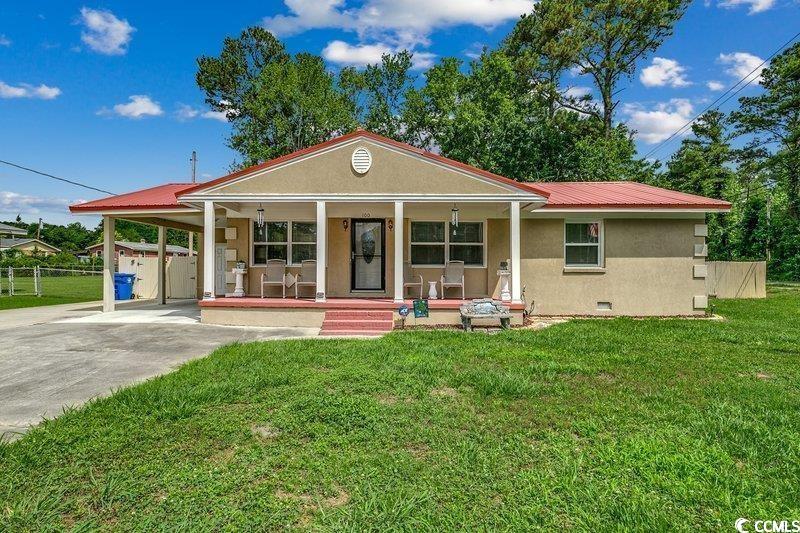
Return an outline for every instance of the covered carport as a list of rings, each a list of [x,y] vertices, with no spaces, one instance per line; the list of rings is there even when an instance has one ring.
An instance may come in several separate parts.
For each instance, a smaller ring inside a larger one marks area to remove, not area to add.
[[[158,186],[131,194],[125,194],[70,206],[72,214],[101,215],[103,223],[103,312],[115,311],[114,286],[114,275],[116,266],[115,237],[116,220],[124,220],[156,226],[158,230],[157,249],[157,279],[156,302],[165,305],[167,297],[166,250],[168,229],[187,231],[191,234],[203,234],[203,211],[189,205],[178,204],[177,195],[196,184],[189,183],[173,184]],[[198,270],[202,271],[203,254],[202,249],[203,237],[199,238]],[[189,248],[191,254],[193,250],[193,238],[190,238]]]

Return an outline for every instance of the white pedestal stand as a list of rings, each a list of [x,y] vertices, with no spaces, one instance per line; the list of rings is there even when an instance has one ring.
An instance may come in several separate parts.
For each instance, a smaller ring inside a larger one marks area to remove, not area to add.
[[[497,273],[500,279],[500,297],[503,302],[510,302],[512,299],[510,288],[510,280],[511,272],[508,270],[498,270]]]
[[[240,298],[245,296],[245,293],[243,285],[243,278],[247,271],[246,269],[233,268],[232,272],[235,276],[235,288],[232,297],[236,297]]]
[[[438,281],[429,281],[429,287],[428,298],[433,300],[438,299],[437,286]]]

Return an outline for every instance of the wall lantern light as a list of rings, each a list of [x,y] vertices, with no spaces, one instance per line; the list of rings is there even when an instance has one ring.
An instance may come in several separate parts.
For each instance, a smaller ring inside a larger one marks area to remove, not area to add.
[[[387,223],[387,224],[389,231],[392,231],[394,227],[393,219],[389,219]]]
[[[347,231],[349,224],[348,219],[343,219],[342,225],[344,230]]]

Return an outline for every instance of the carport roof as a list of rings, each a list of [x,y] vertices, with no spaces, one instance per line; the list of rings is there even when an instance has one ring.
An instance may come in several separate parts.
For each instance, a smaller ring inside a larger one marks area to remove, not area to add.
[[[187,189],[194,187],[196,183],[169,183],[145,189],[108,197],[101,199],[69,206],[70,212],[90,212],[124,210],[135,210],[172,209],[185,207],[177,201],[177,196]]]

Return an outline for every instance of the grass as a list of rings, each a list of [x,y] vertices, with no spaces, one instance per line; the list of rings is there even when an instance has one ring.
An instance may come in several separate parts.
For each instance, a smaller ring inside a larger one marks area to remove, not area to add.
[[[15,277],[15,287],[17,294],[8,297],[8,280],[3,276],[2,283],[3,294],[0,298],[0,310],[40,306],[94,301],[102,299],[102,276],[97,275],[89,276],[74,276],[54,277],[42,276],[42,296],[38,297],[34,295],[33,277]]]
[[[330,530],[579,529],[731,530],[736,518],[800,520],[800,291],[783,289],[762,301],[716,301],[725,321],[655,320],[578,320],[537,332],[518,330],[492,335],[439,331],[396,333],[379,340],[282,341],[228,346],[173,373],[127,389],[45,423],[15,443],[0,447],[0,530],[76,529],[177,530],[273,530],[289,527]]]

